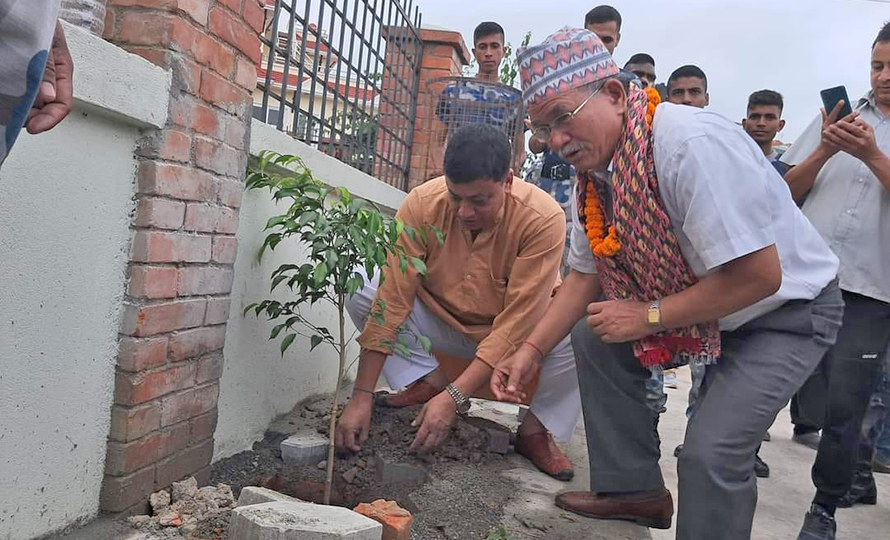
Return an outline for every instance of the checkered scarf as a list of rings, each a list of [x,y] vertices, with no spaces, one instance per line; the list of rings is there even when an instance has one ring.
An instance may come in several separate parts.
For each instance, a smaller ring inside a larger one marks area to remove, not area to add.
[[[611,300],[629,300],[651,302],[682,291],[696,283],[697,279],[682,253],[659,193],[652,140],[652,130],[646,121],[647,97],[645,92],[635,89],[629,96],[625,130],[613,158],[612,189],[612,220],[622,247],[614,257],[595,257],[597,270],[606,296]],[[644,367],[658,368],[695,362],[708,364],[716,362],[722,351],[718,324],[714,321],[651,335],[633,343],[634,353]],[[587,174],[580,176],[579,195],[579,215],[583,221],[587,182],[593,182],[602,207],[604,186]]]

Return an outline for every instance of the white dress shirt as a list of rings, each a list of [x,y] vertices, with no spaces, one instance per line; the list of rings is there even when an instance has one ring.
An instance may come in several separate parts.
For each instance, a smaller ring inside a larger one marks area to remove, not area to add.
[[[839,152],[822,167],[803,205],[802,210],[840,259],[840,287],[844,290],[890,303],[890,193],[863,162],[844,152]],[[858,102],[856,109],[860,112],[860,118],[873,127],[878,146],[885,154],[890,155],[890,117],[884,116],[875,105],[874,95],[870,93]],[[817,148],[821,140],[822,125],[821,114],[779,160],[791,166],[797,165],[809,157]]]
[[[783,281],[776,294],[719,320],[721,330],[732,331],[749,321],[774,310],[790,300],[812,300],[837,276],[838,260],[815,229],[797,207],[787,186],[756,144],[740,127],[718,114],[692,107],[666,103],[657,108],[653,126],[653,137],[660,194],[683,254],[696,276],[701,278],[718,269],[724,264],[772,245],[776,245],[782,268]],[[573,202],[573,234],[568,262],[571,267],[583,273],[596,273],[593,255],[578,216],[577,202]],[[573,198],[577,201],[577,186]]]

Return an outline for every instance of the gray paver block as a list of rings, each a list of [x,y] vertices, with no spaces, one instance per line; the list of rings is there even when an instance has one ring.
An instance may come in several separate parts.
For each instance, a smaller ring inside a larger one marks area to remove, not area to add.
[[[282,442],[280,446],[283,462],[295,465],[315,465],[319,462],[326,459],[329,447],[329,440],[323,436],[314,431],[298,432]]]
[[[378,482],[385,483],[401,483],[399,484],[412,483],[422,484],[427,481],[428,477],[427,471],[421,467],[399,463],[390,463],[379,455],[375,455],[375,468]]]
[[[382,540],[382,525],[371,519],[344,508],[306,503],[284,502],[272,502],[263,504],[240,507],[233,510],[228,534],[229,538],[240,540]]]
[[[250,486],[242,489],[238,501],[238,507],[274,502],[304,502],[299,499],[286,495],[270,489],[256,486]]]
[[[509,454],[512,434],[510,429],[489,419],[478,417],[468,417],[465,420],[472,425],[484,431],[488,436],[488,447],[486,451],[501,454]]]

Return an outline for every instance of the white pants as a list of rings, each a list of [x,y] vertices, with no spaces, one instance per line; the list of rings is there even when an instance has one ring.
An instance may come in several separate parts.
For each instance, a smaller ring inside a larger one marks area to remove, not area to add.
[[[414,336],[421,335],[427,337],[431,342],[433,350],[460,358],[474,358],[477,344],[435,316],[423,302],[416,298],[412,310],[404,324],[407,330],[398,337],[410,350],[410,359],[393,353],[387,358],[383,368],[383,373],[392,389],[401,389],[422,378],[438,368],[439,364],[435,357],[424,350]],[[539,384],[530,406],[531,411],[556,438],[564,441],[570,439],[581,413],[581,403],[574,356],[570,337],[566,336],[543,361]],[[355,269],[365,277],[365,286],[348,301],[347,309],[354,324],[360,329],[364,327],[377,292],[378,279],[368,280],[362,269]]]

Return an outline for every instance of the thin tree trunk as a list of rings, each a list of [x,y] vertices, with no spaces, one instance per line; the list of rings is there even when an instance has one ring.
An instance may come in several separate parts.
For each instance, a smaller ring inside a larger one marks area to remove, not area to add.
[[[345,325],[345,298],[343,294],[339,294],[338,299],[339,331],[338,337],[339,339],[339,366],[336,385],[336,389],[334,393],[329,430],[329,449],[327,467],[327,475],[323,502],[326,506],[330,504],[333,479],[333,473],[335,454],[335,436],[336,424],[338,419],[339,399],[344,373],[346,358]]]

